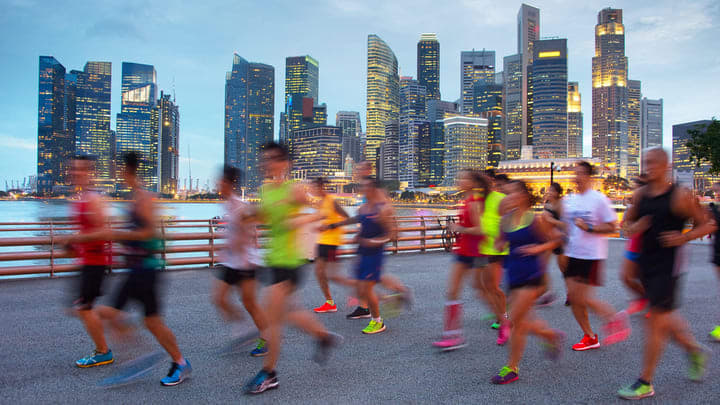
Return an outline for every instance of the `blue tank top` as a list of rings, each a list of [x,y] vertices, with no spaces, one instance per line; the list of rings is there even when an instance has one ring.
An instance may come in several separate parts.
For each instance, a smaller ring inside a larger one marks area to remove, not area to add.
[[[382,206],[382,202],[372,207],[369,212],[358,214],[360,226],[359,237],[368,239],[379,237],[387,233],[379,221],[379,207]],[[370,247],[358,246],[358,254],[363,255],[370,255],[382,253],[384,249],[384,246],[376,247]]]
[[[135,272],[153,270],[164,267],[164,263],[157,253],[163,248],[163,242],[160,238],[152,237],[148,239],[140,241],[134,240],[124,242],[128,250],[126,259],[131,270]],[[129,222],[128,229],[133,230],[143,229],[146,225],[144,220],[139,214],[137,210],[137,204],[133,202],[129,211]]]
[[[544,242],[538,238],[533,231],[533,227],[536,220],[533,218],[532,222],[528,225],[509,231],[503,230],[505,240],[509,242],[509,254],[504,261],[504,265],[506,272],[506,279],[509,285],[514,285],[538,278],[544,274],[544,268],[540,256],[526,256],[517,251],[523,246],[534,244],[540,244]]]

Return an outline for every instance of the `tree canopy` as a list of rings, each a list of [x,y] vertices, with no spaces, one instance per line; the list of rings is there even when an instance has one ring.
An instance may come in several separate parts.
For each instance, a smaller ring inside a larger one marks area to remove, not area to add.
[[[720,174],[720,122],[713,117],[711,123],[707,125],[700,125],[688,131],[690,138],[686,145],[688,147],[691,157],[695,162],[698,167],[704,163],[710,163],[709,173],[714,174]]]

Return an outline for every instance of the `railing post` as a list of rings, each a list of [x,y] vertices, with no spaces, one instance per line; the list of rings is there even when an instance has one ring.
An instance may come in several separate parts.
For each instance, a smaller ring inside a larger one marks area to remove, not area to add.
[[[161,229],[162,247],[161,257],[163,264],[163,270],[167,270],[167,263],[166,259],[167,247],[167,242],[165,228],[165,219],[161,218],[160,225],[161,225]]]
[[[426,248],[426,225],[425,221],[424,216],[420,217],[422,227],[421,234],[420,248],[421,252],[425,252]]]
[[[210,239],[210,267],[214,267],[214,231],[213,220],[212,217],[209,221]]]
[[[50,278],[54,277],[54,233],[53,222],[54,221],[50,220],[50,271]]]

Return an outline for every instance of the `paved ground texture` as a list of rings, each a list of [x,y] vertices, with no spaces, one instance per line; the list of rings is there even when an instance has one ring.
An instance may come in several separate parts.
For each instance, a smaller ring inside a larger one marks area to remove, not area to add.
[[[93,348],[79,321],[63,313],[73,279],[44,279],[0,281],[0,403],[217,403],[244,402],[271,403],[616,403],[615,390],[638,377],[641,358],[643,317],[633,319],[634,333],[627,342],[593,351],[573,352],[569,346],[582,335],[568,308],[560,302],[537,312],[553,326],[567,332],[570,339],[558,364],[545,361],[538,339],[530,337],[520,370],[520,380],[508,386],[490,385],[490,378],[506,361],[507,348],[495,346],[496,334],[482,316],[488,312],[468,287],[465,291],[465,324],[470,346],[454,352],[438,353],[429,345],[441,332],[446,277],[453,258],[447,252],[391,256],[386,269],[413,287],[418,302],[412,312],[387,321],[388,331],[371,337],[360,334],[366,320],[346,321],[344,311],[320,316],[325,325],[347,337],[344,345],[324,368],[310,361],[314,347],[311,339],[296,330],[288,329],[278,370],[280,388],[252,398],[241,395],[242,384],[259,370],[262,361],[243,354],[218,358],[216,350],[229,340],[230,328],[221,322],[208,297],[213,277],[209,271],[170,272],[165,278],[165,313],[169,326],[176,332],[181,348],[194,367],[193,377],[179,386],[167,388],[158,384],[168,368],[166,363],[135,384],[113,389],[98,388],[95,383],[113,373],[115,365],[78,370],[73,363]],[[683,288],[681,312],[687,317],[695,334],[705,343],[711,327],[720,322],[719,282],[709,262],[709,246],[692,244],[687,276]],[[708,344],[712,352],[710,366],[705,383],[691,383],[685,378],[686,358],[679,346],[668,346],[655,379],[656,397],[647,403],[720,403],[719,345]],[[618,308],[626,306],[628,296],[617,279],[623,243],[613,240],[606,275],[606,286],[600,289],[600,295]],[[114,344],[118,364],[158,347],[145,333],[143,341],[130,347]],[[313,276],[308,273],[299,297],[307,307],[323,302]],[[564,295],[557,269],[552,270],[554,289]],[[337,300],[343,303],[347,294],[336,286]],[[111,276],[108,292],[122,276]],[[345,270],[352,265],[350,260],[342,262]],[[599,320],[592,318],[593,325],[600,327]]]

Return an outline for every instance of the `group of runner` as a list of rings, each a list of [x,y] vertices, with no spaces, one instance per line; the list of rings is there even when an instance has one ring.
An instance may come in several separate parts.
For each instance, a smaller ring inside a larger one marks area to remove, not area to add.
[[[324,179],[315,179],[311,192],[290,180],[291,160],[286,147],[272,142],[264,147],[261,160],[265,178],[257,207],[244,202],[233,192],[241,174],[238,169],[226,166],[217,186],[226,201],[225,242],[212,297],[222,317],[233,325],[236,336],[250,336],[249,330],[257,331],[257,341],[250,355],[264,357],[263,367],[244,387],[246,393],[257,394],[278,386],[276,366],[279,357],[284,323],[289,322],[309,334],[318,344],[314,359],[322,364],[343,338],[327,330],[312,312],[302,308],[294,295],[301,281],[306,260],[297,239],[298,228],[310,225],[320,232],[314,270],[325,301],[314,313],[338,312],[328,282],[351,288],[358,304],[348,319],[370,318],[362,333],[375,334],[387,330],[374,287],[378,284],[393,292],[395,299],[408,307],[412,301],[410,289],[397,279],[382,272],[385,245],[397,236],[392,205],[366,164],[359,165],[356,172],[364,202],[352,218],[325,189]],[[498,385],[516,381],[528,333],[543,338],[549,358],[558,359],[567,336],[536,316],[532,307],[553,301],[547,270],[551,254],[555,253],[566,284],[567,302],[584,336],[571,348],[580,352],[619,342],[630,336],[629,315],[596,298],[593,289],[602,283],[602,265],[608,254],[607,235],[616,231],[616,216],[607,197],[592,189],[593,166],[580,161],[575,170],[576,192],[563,197],[559,184],[550,186],[543,215],[534,215],[534,197],[525,183],[490,171],[463,170],[458,176],[457,185],[465,197],[459,207],[458,222],[447,225],[456,236],[455,261],[448,281],[442,337],[432,345],[442,350],[454,350],[467,345],[463,332],[461,292],[464,279],[473,277],[472,284],[493,314],[498,346],[510,342],[508,363],[490,380]],[[103,333],[103,319],[122,337],[133,329],[122,309],[131,298],[142,303],[145,313],[145,325],[173,360],[163,385],[177,385],[190,376],[192,369],[160,315],[157,286],[163,264],[157,253],[161,248],[152,194],[142,190],[137,174],[140,158],[131,152],[124,157],[124,178],[132,193],[128,230],[118,230],[108,226],[107,211],[99,195],[91,191],[92,158],[78,157],[73,162],[73,177],[80,194],[74,210],[81,231],[65,240],[83,264],[75,307],[96,347],[92,354],[75,362],[79,368],[113,363],[114,358]],[[708,356],[675,309],[682,245],[715,231],[720,212],[712,206],[713,217],[702,209],[689,191],[672,184],[668,178],[669,159],[663,149],[650,149],[644,154],[646,172],[623,221],[623,231],[631,238],[621,278],[636,295],[634,313],[639,305],[649,307],[643,369],[638,380],[617,392],[623,398],[637,399],[653,395],[652,377],[668,337],[672,337],[688,351],[690,379],[701,380]],[[103,277],[111,263],[110,245],[121,241],[129,272],[116,293],[112,306],[94,305],[101,292]],[[353,242],[358,245],[353,278],[338,273],[338,248],[345,244],[343,226],[357,223],[361,226]],[[236,287],[255,327],[247,328],[241,310],[229,301],[231,289]],[[271,279],[260,305],[257,299],[257,274],[265,267]],[[587,316],[590,309],[605,321],[602,335],[595,332]],[[264,223],[268,229],[264,259],[259,248],[257,226]],[[720,268],[720,243],[716,240],[715,264]],[[504,272],[509,298],[500,288]],[[313,213],[301,213],[307,205],[317,208]],[[710,334],[720,341],[720,326]],[[690,220],[694,228],[682,232]]]

